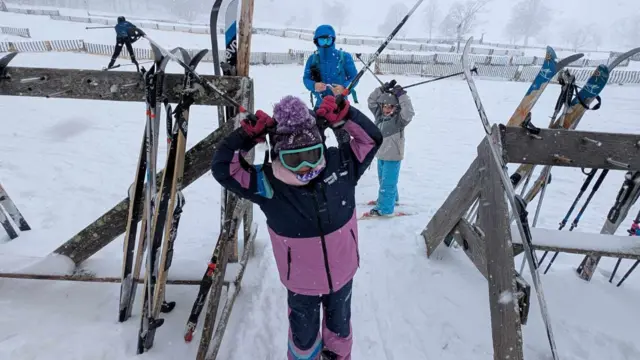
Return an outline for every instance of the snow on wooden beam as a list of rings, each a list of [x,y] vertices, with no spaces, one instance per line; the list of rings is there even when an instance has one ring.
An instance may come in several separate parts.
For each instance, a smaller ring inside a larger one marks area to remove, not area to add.
[[[124,71],[111,71],[19,67],[9,67],[6,72],[7,78],[0,81],[0,95],[41,97],[122,101],[134,101],[143,102],[145,98],[144,84],[139,73]],[[244,77],[201,76],[226,93],[239,103],[252,86],[251,79]],[[171,103],[178,103],[185,74],[166,73],[164,93]],[[194,104],[199,105],[232,105],[215,93],[211,92],[204,96],[196,96]]]
[[[618,170],[640,170],[640,134],[609,133],[558,129],[540,129],[538,137],[530,135],[525,128],[499,125],[505,162],[514,163],[561,166]]]
[[[560,230],[539,228],[531,228],[533,248],[537,250],[552,251],[589,255],[640,260],[640,242],[635,236],[622,236],[593,233],[561,231]],[[514,224],[511,231],[513,235],[512,241],[516,255],[523,251],[522,240],[516,227]]]
[[[457,185],[447,198],[444,203],[433,216],[421,234],[425,240],[427,249],[427,257],[431,256],[435,250],[445,238],[454,228],[458,222],[464,215],[471,205],[478,197],[480,190],[480,179],[479,162],[477,157],[462,177]]]
[[[68,257],[77,265],[90,257],[119,236],[124,234],[128,215],[129,199],[125,198],[54,251],[55,254],[64,255]],[[184,172],[182,186],[183,189],[210,170],[211,158],[219,142],[233,130],[234,122],[227,122],[193,147],[186,153],[185,158]],[[156,180],[160,183],[163,170],[158,172]],[[140,202],[144,202],[144,196],[141,196]],[[138,216],[136,221],[141,220]]]

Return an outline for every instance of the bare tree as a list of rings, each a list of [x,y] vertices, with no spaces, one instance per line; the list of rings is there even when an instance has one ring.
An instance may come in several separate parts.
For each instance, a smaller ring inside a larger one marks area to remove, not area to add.
[[[400,22],[406,15],[409,11],[408,7],[403,3],[398,2],[391,6],[383,23],[378,26],[378,30],[379,34],[384,35],[389,35],[393,30]],[[403,37],[406,35],[407,29],[405,25],[396,35],[398,37]]]
[[[430,41],[432,39],[433,31],[436,25],[436,23],[440,15],[440,11],[439,7],[438,0],[430,0],[426,7],[424,12],[425,14],[425,26],[428,31]]]
[[[323,1],[323,18],[327,21],[331,23],[338,33],[340,33],[346,21],[349,14],[348,11],[348,7],[342,2],[334,2],[330,3],[327,1]]]
[[[576,24],[570,22],[565,28],[563,32],[564,39],[566,43],[570,45],[573,51],[577,51],[585,46],[589,42],[590,34],[584,26],[576,26]]]
[[[548,25],[551,19],[549,15],[551,11],[549,7],[543,4],[543,0],[522,0],[513,6],[510,20],[506,26],[506,31],[517,39],[524,38],[524,46],[528,46],[530,37],[534,37],[547,25]]]
[[[478,24],[477,16],[491,0],[468,0],[464,2],[459,1],[452,4],[447,14],[443,20],[440,26],[441,33],[446,36],[459,38],[458,40],[473,31]]]

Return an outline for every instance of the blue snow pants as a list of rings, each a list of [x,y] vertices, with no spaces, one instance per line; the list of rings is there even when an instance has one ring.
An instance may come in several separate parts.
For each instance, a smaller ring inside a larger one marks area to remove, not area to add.
[[[388,215],[394,213],[395,202],[399,201],[399,194],[397,184],[398,184],[401,162],[401,161],[378,160],[377,164],[378,168],[379,191],[377,203],[376,207],[382,215]]]

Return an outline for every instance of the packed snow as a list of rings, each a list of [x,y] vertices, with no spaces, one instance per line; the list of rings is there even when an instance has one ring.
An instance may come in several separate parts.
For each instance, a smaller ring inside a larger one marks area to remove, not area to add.
[[[400,176],[401,209],[417,215],[391,219],[378,219],[359,222],[361,266],[354,280],[353,309],[354,359],[462,359],[487,360],[493,358],[487,283],[461,249],[440,247],[428,260],[421,232],[471,163],[484,133],[466,83],[457,77],[409,89],[417,115],[407,131],[407,149]],[[133,180],[144,122],[145,103],[14,97],[1,96],[3,135],[0,145],[0,181],[34,229],[11,241],[0,232],[0,271],[63,274],[72,270],[68,260],[48,254],[126,196]],[[117,321],[119,284],[108,284],[0,279],[0,359],[86,360],[101,359],[171,359],[194,358],[200,333],[189,346],[182,339],[182,332],[198,288],[168,285],[167,299],[179,303],[157,333],[154,347],[140,358],[135,353],[141,298],[138,294],[132,318],[123,324]],[[567,360],[640,359],[640,346],[637,340],[640,274],[634,273],[620,289],[606,282],[615,259],[604,259],[590,284],[578,279],[574,270],[583,256],[562,253],[542,280],[561,358]],[[259,225],[255,256],[251,259],[218,358],[232,360],[285,358],[287,342],[286,292],[279,280],[263,215],[255,207],[255,220]],[[184,190],[186,203],[181,220],[170,278],[199,279],[205,268],[219,233],[220,187],[209,173]],[[602,92],[603,108],[586,113],[579,129],[612,132],[637,132],[639,87],[610,85]],[[309,98],[301,82],[302,66],[253,66],[250,71],[254,79],[256,108],[268,110],[282,97],[288,94]],[[576,168],[554,168],[538,223],[539,228],[555,229],[566,213],[585,176]],[[505,123],[530,84],[480,80],[476,83],[491,122]],[[623,180],[624,171],[612,171],[593,199],[575,232],[598,232]],[[19,54],[11,64],[16,66],[100,69],[109,61],[105,56],[50,54]],[[551,359],[537,300],[532,294],[529,322],[523,329],[525,359]],[[80,273],[119,277],[121,267],[122,236],[81,265]],[[216,108],[192,105],[187,148],[217,128]],[[44,26],[33,15],[12,24],[32,27],[32,34],[63,34],[67,26],[79,39],[90,36],[82,24],[51,22]],[[542,127],[548,122],[560,88],[551,84],[533,109],[534,122]],[[361,204],[378,196],[375,162],[357,186],[357,201]],[[158,31],[152,35],[166,47],[192,47],[190,35]],[[365,74],[357,88],[361,103],[354,105],[366,113],[366,96],[378,84],[370,74]],[[286,39],[253,37],[253,49],[285,47]],[[416,82],[419,78],[380,76],[384,82],[395,78],[401,85]],[[623,236],[639,206],[633,207],[618,233]],[[203,74],[212,74],[211,63],[202,63],[197,70]],[[160,143],[158,164],[164,164],[165,147]],[[632,262],[624,260],[618,279]],[[168,72],[182,72],[176,64],[170,64]],[[7,13],[0,13],[0,22],[7,21]],[[528,206],[533,214],[536,200]],[[114,41],[111,33],[103,41]],[[523,276],[532,283],[527,270]]]

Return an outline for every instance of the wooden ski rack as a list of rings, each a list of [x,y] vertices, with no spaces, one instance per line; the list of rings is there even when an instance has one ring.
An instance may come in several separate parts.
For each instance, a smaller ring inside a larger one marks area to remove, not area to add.
[[[524,355],[521,327],[527,321],[531,288],[516,271],[514,265],[514,256],[523,251],[522,241],[516,227],[509,224],[509,209],[499,172],[504,170],[498,167],[492,155],[489,141],[486,137],[477,148],[477,156],[443,204],[433,216],[422,233],[426,244],[427,256],[431,257],[441,243],[451,235],[489,283],[489,298],[494,349],[494,359],[522,360]],[[504,163],[517,163],[617,170],[640,170],[640,135],[569,130],[543,129],[535,135],[523,128],[494,125],[492,129],[492,140],[500,149]],[[556,230],[531,228],[534,250],[545,250],[634,259],[640,259],[640,243],[628,237],[609,235],[577,233]],[[470,219],[466,218],[477,199],[479,203],[477,216]],[[515,294],[512,301],[506,303],[502,300],[505,293]]]
[[[9,65],[0,76],[0,95],[114,101],[145,102],[145,90],[143,78],[137,72],[17,67]],[[222,248],[219,257],[221,277],[217,279],[208,294],[208,308],[201,321],[207,329],[201,336],[197,360],[214,360],[217,356],[233,305],[241,288],[241,283],[248,261],[252,255],[258,227],[253,221],[253,205],[245,200],[236,201],[232,193],[220,202],[225,204],[224,209],[235,203],[233,214],[223,211],[222,223],[230,225],[233,236]],[[55,250],[52,254],[67,256],[77,267],[125,232],[129,208],[129,198],[124,198],[110,209]],[[254,84],[249,75],[249,64],[254,2],[250,0],[242,0],[238,37],[239,46],[238,53],[237,76],[218,76],[200,75],[203,79],[211,83],[250,112],[254,112]],[[210,171],[211,157],[222,140],[240,125],[238,117],[219,121],[219,127],[185,153],[182,190]],[[57,275],[37,273],[0,273],[0,278],[112,283],[120,281],[120,277],[84,275],[81,270],[71,274]],[[179,103],[184,74],[166,73],[164,79],[164,95],[170,103]],[[205,95],[195,96],[193,104],[221,107],[234,105],[219,95],[204,88]],[[168,279],[167,284],[188,285],[201,284],[201,279]],[[240,258],[238,234],[242,225],[244,247]],[[226,262],[239,264],[237,271],[227,271]],[[253,150],[244,157],[251,164],[255,155]],[[225,287],[227,293],[225,304],[219,303]],[[216,319],[218,304],[222,305],[222,312],[217,323]],[[159,184],[164,168],[155,175]],[[216,239],[212,234],[204,234],[205,238]],[[0,207],[0,221],[5,217]],[[136,221],[140,221],[141,214],[136,214]],[[134,281],[142,281],[134,276]],[[144,195],[139,201],[144,202]],[[202,272],[206,270],[203,263]],[[215,244],[212,240],[212,251]]]

